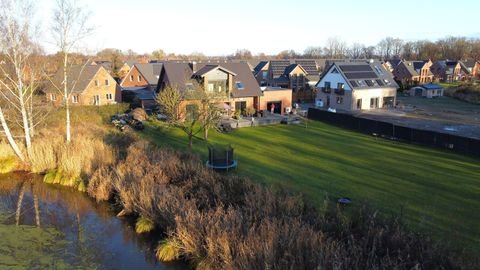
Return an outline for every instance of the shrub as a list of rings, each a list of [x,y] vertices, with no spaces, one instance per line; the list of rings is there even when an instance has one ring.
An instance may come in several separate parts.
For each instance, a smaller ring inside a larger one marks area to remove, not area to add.
[[[8,144],[4,142],[0,141],[0,174],[7,173],[12,171],[17,167],[18,163],[17,157],[15,155]]]
[[[140,234],[152,231],[155,227],[155,225],[153,221],[147,218],[143,217],[139,217],[136,222],[135,227],[135,231]]]

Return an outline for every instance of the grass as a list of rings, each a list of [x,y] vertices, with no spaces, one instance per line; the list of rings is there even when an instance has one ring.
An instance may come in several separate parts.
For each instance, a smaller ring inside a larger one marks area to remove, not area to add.
[[[280,185],[294,191],[304,193],[307,199],[318,207],[322,205],[325,195],[333,199],[345,196],[352,198],[355,204],[367,203],[382,210],[386,214],[401,215],[408,227],[445,241],[457,250],[480,252],[480,246],[480,194],[480,160],[444,151],[380,139],[331,126],[320,122],[311,121],[308,128],[292,125],[280,125],[240,129],[230,134],[211,132],[210,143],[229,143],[234,147],[239,166],[236,173],[266,185]],[[180,130],[166,128],[161,122],[150,122],[143,133],[144,137],[163,147],[170,147],[187,150],[187,138]],[[207,149],[204,141],[194,140],[193,149],[205,160],[207,156]]]

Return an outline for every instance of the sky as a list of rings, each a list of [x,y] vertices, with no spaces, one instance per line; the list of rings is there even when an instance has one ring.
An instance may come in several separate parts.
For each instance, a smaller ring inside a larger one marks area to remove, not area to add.
[[[478,11],[480,7],[480,1],[476,0],[362,0],[333,0],[329,1],[299,0],[240,0],[236,1],[224,0],[203,0],[199,1],[181,0],[76,0],[80,5],[90,12],[90,24],[95,30],[92,35],[85,39],[82,48],[87,52],[95,52],[105,48],[116,48],[124,51],[131,49],[138,53],[150,53],[154,50],[161,49],[168,53],[185,54],[200,52],[210,56],[230,55],[238,49],[247,49],[254,53],[276,54],[283,50],[294,50],[301,53],[309,46],[324,46],[328,37],[336,37],[348,43],[362,43],[366,45],[374,45],[387,36],[404,39],[408,41],[423,39],[435,40],[448,36],[463,36],[480,38],[480,28],[478,24]],[[35,9],[42,31],[40,41],[49,53],[55,52],[49,29],[56,0],[37,0]]]

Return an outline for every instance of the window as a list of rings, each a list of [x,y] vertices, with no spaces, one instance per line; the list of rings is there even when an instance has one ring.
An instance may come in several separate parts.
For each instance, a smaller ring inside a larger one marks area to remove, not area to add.
[[[189,104],[187,105],[186,106],[186,112],[187,112],[186,116],[186,120],[191,121],[197,118],[198,114],[198,106],[195,104]]]
[[[208,90],[209,92],[213,92],[214,88],[214,84],[213,83],[209,83],[208,86]]]
[[[52,93],[51,92],[50,97],[51,101],[56,101],[57,99],[56,98],[56,94]]]
[[[339,104],[343,104],[343,97],[337,97],[336,99],[336,103]]]
[[[245,88],[243,83],[240,81],[236,81],[236,86],[238,90],[243,90]]]
[[[141,82],[142,81],[142,77],[139,75],[138,77],[138,81]]]
[[[262,78],[265,80],[267,80],[268,76],[268,71],[263,71],[262,74]]]
[[[99,85],[99,81],[97,80],[93,81],[95,82],[95,86],[98,87]]]
[[[79,100],[77,95],[73,95],[72,98],[72,103],[78,103],[78,99]]]
[[[338,83],[337,85],[337,89],[344,89],[344,83]]]
[[[193,83],[185,83],[186,89],[190,91],[193,91],[194,89]]]
[[[106,95],[106,99],[109,100],[113,100],[112,94],[111,93],[107,93]]]
[[[95,95],[94,98],[94,105],[98,105],[96,106],[100,105],[100,96],[99,95]]]
[[[383,73],[380,67],[378,66],[374,66],[374,67],[377,72],[377,74],[382,75],[383,75]]]
[[[134,76],[132,75],[130,75],[130,81],[133,81],[134,80]]]
[[[357,109],[361,110],[362,108],[362,99],[357,99],[356,103]]]
[[[105,85],[108,86],[109,86],[109,80],[107,78],[105,81]]]
[[[326,89],[330,89],[331,87],[331,83],[326,81],[324,84],[324,86]]]
[[[373,98],[371,98],[370,101],[370,108],[374,109],[379,108],[379,98],[377,97]]]

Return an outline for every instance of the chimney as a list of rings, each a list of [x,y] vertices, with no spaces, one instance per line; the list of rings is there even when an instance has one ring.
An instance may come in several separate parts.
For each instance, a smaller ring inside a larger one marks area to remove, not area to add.
[[[197,71],[197,62],[196,61],[192,61],[191,66],[193,74],[194,73]]]

